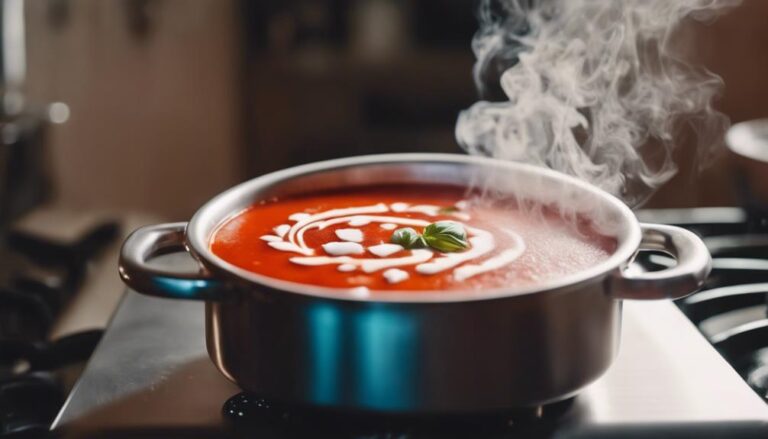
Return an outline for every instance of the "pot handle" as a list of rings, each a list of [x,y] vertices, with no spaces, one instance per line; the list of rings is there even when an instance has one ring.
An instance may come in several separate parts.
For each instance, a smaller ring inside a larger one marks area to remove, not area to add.
[[[653,250],[665,252],[674,257],[678,261],[675,266],[659,271],[638,273],[627,271],[626,266],[609,278],[609,291],[612,296],[619,299],[636,299],[643,300],[672,298],[676,299],[684,297],[697,291],[702,285],[711,271],[711,258],[708,250],[700,238],[692,232],[679,227],[656,224],[641,224],[642,239],[638,250]]]
[[[185,239],[186,222],[177,222],[141,227],[132,233],[123,244],[120,255],[119,266],[120,277],[127,285],[138,292],[148,295],[168,298],[210,300],[222,300],[225,287],[223,282],[214,278],[200,263],[197,272],[172,271],[153,267],[146,263],[153,257],[174,252],[186,252]]]

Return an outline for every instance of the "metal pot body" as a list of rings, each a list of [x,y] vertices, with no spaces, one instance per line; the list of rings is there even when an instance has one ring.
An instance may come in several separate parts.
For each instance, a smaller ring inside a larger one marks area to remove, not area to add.
[[[324,408],[382,413],[438,413],[487,411],[540,405],[569,397],[604,373],[617,353],[620,334],[621,298],[653,299],[682,297],[696,290],[708,275],[710,259],[701,241],[688,231],[668,226],[638,224],[631,211],[610,195],[570,177],[528,166],[456,155],[404,154],[344,159],[299,167],[257,178],[234,188],[211,200],[189,222],[143,227],[125,241],[119,269],[126,284],[141,292],[157,296],[206,300],[207,347],[211,358],[222,373],[245,389],[283,402]],[[618,248],[608,260],[584,272],[527,289],[514,287],[485,291],[373,292],[367,297],[352,297],[348,291],[295,284],[249,273],[217,258],[207,247],[217,225],[257,200],[318,190],[384,183],[437,183],[469,185],[491,184],[496,191],[546,203],[573,203],[586,214],[599,215],[617,236]],[[197,273],[160,272],[145,263],[154,255],[171,250],[187,250],[201,263]],[[638,273],[626,270],[627,264],[639,249],[663,250],[678,258],[677,266],[660,272]]]
[[[280,400],[316,406],[382,412],[436,412],[479,411],[537,405],[567,397],[600,376],[609,366],[618,349],[621,303],[608,295],[602,280],[554,295],[539,296],[533,295],[483,301],[418,304],[356,302],[264,294],[253,291],[236,301],[211,303],[206,306],[207,342],[210,356],[223,373],[242,387]]]

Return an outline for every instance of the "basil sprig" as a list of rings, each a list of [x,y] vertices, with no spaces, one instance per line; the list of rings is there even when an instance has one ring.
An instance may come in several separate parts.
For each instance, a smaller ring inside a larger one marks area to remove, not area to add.
[[[428,246],[443,252],[455,252],[464,250],[469,248],[469,244],[466,231],[462,225],[453,221],[438,221],[438,222],[430,224],[424,229],[424,233],[420,236],[413,228],[401,228],[396,230],[391,237],[391,242],[402,246],[406,249],[421,248]]]
[[[422,237],[413,228],[406,228],[396,229],[390,239],[392,243],[400,245],[405,249],[422,248],[428,246]]]
[[[428,225],[423,232],[423,240],[431,247],[444,252],[454,252],[464,250],[470,247],[467,238],[467,233],[462,225],[453,221],[438,221],[438,222]]]

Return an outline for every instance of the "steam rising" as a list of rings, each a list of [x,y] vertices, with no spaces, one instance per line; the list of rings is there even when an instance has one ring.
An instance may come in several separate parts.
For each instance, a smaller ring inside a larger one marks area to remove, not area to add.
[[[468,153],[544,166],[578,177],[618,196],[631,205],[640,204],[657,188],[672,177],[678,169],[672,157],[683,121],[692,126],[699,140],[695,158],[700,166],[708,164],[719,149],[729,119],[712,108],[712,100],[721,88],[723,80],[704,69],[687,64],[673,41],[673,33],[684,19],[708,20],[736,0],[480,0],[480,28],[472,43],[477,59],[474,71],[475,80],[481,93],[488,94],[487,78],[496,78],[501,71],[500,87],[507,99],[501,102],[480,101],[460,114],[456,128],[457,140]]]

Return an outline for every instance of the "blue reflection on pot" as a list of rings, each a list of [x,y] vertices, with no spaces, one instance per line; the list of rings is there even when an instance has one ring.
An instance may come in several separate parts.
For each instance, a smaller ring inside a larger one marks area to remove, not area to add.
[[[343,332],[341,322],[342,314],[338,308],[325,304],[319,304],[309,309],[310,339],[311,340],[309,366],[311,367],[310,374],[311,391],[313,400],[320,404],[332,404],[340,399],[339,390],[338,375],[344,372],[340,370],[341,340]]]
[[[363,406],[374,408],[404,409],[415,405],[416,386],[419,381],[415,363],[417,359],[417,341],[415,337],[415,323],[409,314],[394,309],[373,306],[354,316],[354,345],[352,352],[356,353],[355,364],[357,387],[356,402]]]
[[[371,304],[359,305],[318,303],[309,308],[310,340],[309,377],[312,401],[319,404],[354,405],[383,410],[402,410],[417,406],[417,386],[419,382],[417,359],[418,341],[415,336],[418,323],[411,314],[390,306]]]
[[[186,299],[202,299],[215,300],[219,298],[217,294],[220,282],[213,280],[190,279],[156,276],[151,280],[155,288],[159,293],[154,295],[159,295],[162,297],[166,297]]]

